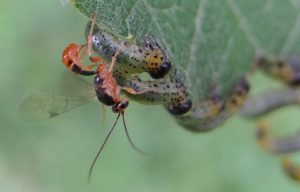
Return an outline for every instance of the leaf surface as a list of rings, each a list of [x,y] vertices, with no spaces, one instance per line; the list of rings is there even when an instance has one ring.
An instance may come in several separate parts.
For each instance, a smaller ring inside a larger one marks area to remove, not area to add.
[[[74,5],[85,15],[90,19],[95,12],[97,17],[97,23],[103,28],[118,36],[132,36],[141,43],[147,34],[152,34],[163,46],[172,62],[185,76],[189,91],[195,103],[202,100],[208,96],[212,87],[217,87],[223,97],[227,97],[234,86],[240,78],[247,74],[251,68],[255,55],[272,55],[286,57],[300,52],[300,1],[296,0],[213,0],[92,0],[73,0]]]

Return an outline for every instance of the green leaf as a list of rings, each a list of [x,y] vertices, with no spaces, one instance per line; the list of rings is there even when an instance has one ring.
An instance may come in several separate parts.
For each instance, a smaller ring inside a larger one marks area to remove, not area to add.
[[[98,24],[105,29],[118,36],[133,36],[138,42],[142,42],[146,34],[151,34],[163,44],[169,57],[174,65],[185,74],[189,92],[192,96],[194,104],[201,101],[209,96],[211,88],[217,86],[223,98],[227,98],[233,87],[239,80],[249,72],[255,55],[274,55],[286,57],[300,51],[300,14],[300,1],[294,0],[178,0],[73,0],[74,5],[85,15],[90,19],[95,12]]]

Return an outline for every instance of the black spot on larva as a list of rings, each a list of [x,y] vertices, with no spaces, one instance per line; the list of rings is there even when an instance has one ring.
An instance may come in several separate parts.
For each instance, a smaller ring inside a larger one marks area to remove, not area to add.
[[[157,84],[153,84],[154,87],[158,87],[158,85]]]
[[[142,49],[138,49],[139,52],[142,53]]]

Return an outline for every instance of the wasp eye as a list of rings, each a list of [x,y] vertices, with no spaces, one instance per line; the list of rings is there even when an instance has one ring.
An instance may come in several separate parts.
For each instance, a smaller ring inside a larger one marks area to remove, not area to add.
[[[114,113],[118,113],[123,111],[128,107],[129,103],[127,100],[123,100],[125,101],[120,101],[120,102],[115,104],[114,106],[113,104],[112,110]]]
[[[118,108],[122,110],[123,110],[128,107],[129,103],[127,100],[126,101],[122,101],[118,104]]]
[[[94,79],[94,84],[98,85],[96,84],[102,84],[104,80],[104,79],[97,75],[96,75]]]

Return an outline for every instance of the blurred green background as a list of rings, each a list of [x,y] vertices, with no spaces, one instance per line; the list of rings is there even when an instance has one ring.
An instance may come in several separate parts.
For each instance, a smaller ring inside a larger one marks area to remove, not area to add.
[[[191,133],[178,126],[172,118],[162,107],[142,105],[132,102],[126,113],[127,122],[132,137],[139,146],[153,155],[149,157],[142,156],[133,151],[126,138],[120,122],[118,126],[95,167],[91,185],[86,184],[88,168],[105,135],[115,119],[115,115],[107,109],[105,124],[101,122],[102,113],[100,103],[93,102],[53,119],[36,123],[25,122],[20,120],[17,115],[18,107],[25,98],[45,85],[53,83],[58,79],[65,70],[60,59],[63,48],[70,42],[84,43],[83,32],[87,20],[71,6],[63,6],[59,0],[50,1],[30,0],[25,2],[18,0],[13,1],[4,0],[0,1],[0,16],[1,28],[0,32],[1,52],[0,89],[0,191],[7,192],[64,191],[133,191],[192,192],[196,191],[217,192],[266,192],[299,191],[300,186],[285,176],[279,165],[280,159],[276,156],[268,154],[261,150],[255,141],[254,136],[255,121],[247,121],[237,116],[229,120],[221,127],[214,131],[202,134]],[[297,127],[298,107],[293,107],[271,114],[267,119],[275,134],[285,134],[294,131],[293,128]],[[251,81],[254,94],[268,87],[277,87],[278,85],[269,81],[260,74],[256,74]],[[291,127],[282,133],[281,127]]]

